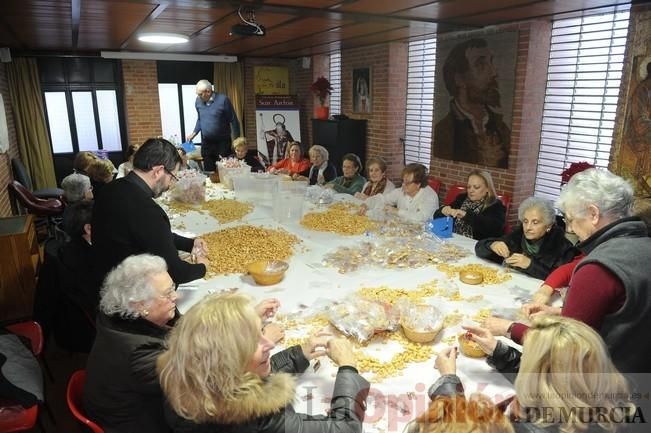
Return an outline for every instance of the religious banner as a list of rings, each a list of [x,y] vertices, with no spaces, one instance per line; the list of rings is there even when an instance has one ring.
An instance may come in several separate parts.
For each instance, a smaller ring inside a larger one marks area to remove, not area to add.
[[[255,95],[289,95],[289,72],[287,67],[279,66],[254,66],[254,77]]]
[[[301,142],[300,131],[300,123],[299,108],[296,95],[256,95],[256,106],[257,150],[264,155],[268,160],[271,165],[287,157],[288,144],[294,141]]]

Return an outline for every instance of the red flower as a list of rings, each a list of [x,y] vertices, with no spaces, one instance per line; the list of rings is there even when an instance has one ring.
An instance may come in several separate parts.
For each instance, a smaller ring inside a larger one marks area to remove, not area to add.
[[[310,90],[318,97],[322,106],[323,106],[325,102],[325,98],[330,95],[333,89],[329,81],[325,77],[321,76],[310,86]]]
[[[574,175],[578,173],[594,167],[594,165],[584,161],[580,162],[574,162],[566,169],[561,173],[561,186],[565,185]]]

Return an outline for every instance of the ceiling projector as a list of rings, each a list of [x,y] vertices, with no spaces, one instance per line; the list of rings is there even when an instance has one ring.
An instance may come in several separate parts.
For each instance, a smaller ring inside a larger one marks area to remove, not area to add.
[[[236,24],[231,27],[230,35],[247,36],[265,36],[265,30],[264,26],[256,24]]]

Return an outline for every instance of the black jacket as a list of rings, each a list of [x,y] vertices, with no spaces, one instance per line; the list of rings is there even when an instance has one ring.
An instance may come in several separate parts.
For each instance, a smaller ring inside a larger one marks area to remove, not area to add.
[[[178,250],[191,251],[193,246],[193,240],[172,233],[168,217],[164,211],[152,198],[152,191],[147,185],[134,171],[125,177],[111,182],[105,186],[103,192],[95,201],[92,222],[92,236],[93,268],[96,274],[98,288],[107,273],[130,255],[148,253],[164,258],[167,264],[169,273],[175,283],[179,284],[201,278],[205,275],[206,269],[203,264],[191,264],[179,259]]]
[[[262,172],[266,171],[259,159],[258,151],[253,149],[248,149],[245,157],[241,159],[237,158],[237,155],[234,153],[229,156],[230,158],[234,158],[244,162],[251,167],[251,172]]]
[[[132,320],[99,314],[97,321],[97,336],[87,362],[87,373],[83,396],[84,407],[90,419],[94,420],[108,433],[151,433],[170,432],[164,421],[163,410],[163,396],[155,366],[156,358],[164,350],[164,340],[170,328],[162,328],[142,318]]]
[[[532,277],[540,279],[545,279],[554,269],[563,264],[570,262],[579,252],[565,237],[564,230],[554,225],[549,232],[545,234],[538,254],[530,257],[532,261],[529,267],[525,269],[515,268],[518,270]],[[511,254],[516,253],[522,253],[526,255],[523,251],[522,244],[524,236],[522,225],[518,225],[511,233],[498,238],[494,237],[484,239],[477,242],[475,246],[475,252],[477,256],[497,263],[502,263],[503,258],[492,251],[489,246],[494,242],[502,241],[506,244]]]
[[[472,226],[474,239],[482,239],[490,237],[498,237],[503,235],[506,217],[506,210],[501,200],[495,199],[492,203],[487,206],[484,210],[477,214],[470,212],[463,218],[465,222]],[[463,202],[467,198],[467,193],[460,193],[457,197],[449,206],[455,209],[460,209]],[[442,210],[445,205],[439,208],[434,214],[433,218],[437,218],[444,217]]]
[[[218,407],[214,422],[202,424],[196,424],[179,416],[170,408],[166,407],[166,418],[175,433],[287,433],[292,432],[315,433],[326,432],[357,433],[361,432],[369,385],[352,367],[341,367],[338,371],[332,397],[329,415],[312,415],[296,413],[291,405],[295,392],[295,383],[287,373],[301,373],[310,365],[299,346],[294,346],[271,357],[273,375],[249,387],[252,391],[225,407]]]
[[[337,170],[335,166],[328,160],[325,170],[323,172],[324,179],[326,183],[334,180],[337,176]],[[309,166],[311,167],[299,174],[306,177],[307,177],[310,185],[314,185],[317,183],[318,175],[314,175],[313,177],[309,177],[313,166]]]

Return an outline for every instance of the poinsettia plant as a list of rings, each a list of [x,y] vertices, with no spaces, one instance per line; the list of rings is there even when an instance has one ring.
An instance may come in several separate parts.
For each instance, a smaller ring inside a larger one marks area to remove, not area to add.
[[[330,95],[333,89],[330,84],[329,80],[322,76],[315,81],[315,82],[311,84],[310,89],[319,99],[321,106],[325,105],[325,100],[328,95]]]
[[[594,165],[584,161],[580,162],[574,162],[566,169],[561,173],[561,186],[565,185],[574,175],[578,173],[594,167]]]

